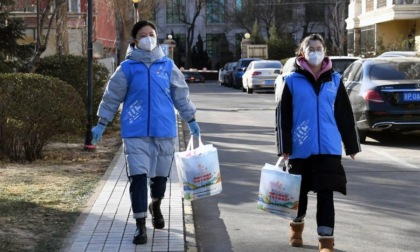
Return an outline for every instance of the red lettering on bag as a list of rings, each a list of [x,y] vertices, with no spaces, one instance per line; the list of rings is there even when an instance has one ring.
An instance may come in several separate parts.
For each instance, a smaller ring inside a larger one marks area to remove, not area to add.
[[[288,195],[272,192],[270,192],[268,196],[270,196],[268,197],[276,200],[285,201],[287,201],[285,202],[289,201],[289,199]]]
[[[206,181],[211,179],[212,177],[211,173],[208,173],[203,175],[195,177],[194,178],[194,183],[197,183]]]

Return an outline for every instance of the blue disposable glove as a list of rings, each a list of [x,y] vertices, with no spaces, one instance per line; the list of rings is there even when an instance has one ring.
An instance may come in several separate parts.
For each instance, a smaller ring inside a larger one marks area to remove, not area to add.
[[[200,133],[200,128],[197,122],[195,121],[193,121],[188,123],[190,131],[190,134],[194,136],[199,137]]]
[[[91,143],[94,145],[96,145],[99,141],[101,139],[102,135],[103,134],[106,127],[106,126],[100,123],[98,123],[96,127],[92,128],[91,133],[92,131],[92,139]]]

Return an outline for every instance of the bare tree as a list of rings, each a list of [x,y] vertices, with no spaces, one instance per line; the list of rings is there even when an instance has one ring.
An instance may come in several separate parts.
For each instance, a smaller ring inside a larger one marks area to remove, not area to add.
[[[244,0],[242,1],[241,2],[241,6],[237,6],[234,8],[229,8],[227,11],[227,19],[232,23],[234,23],[238,25],[249,33],[251,33],[254,22],[258,19],[257,11],[254,8],[260,4],[255,4],[254,0]]]
[[[204,0],[192,0],[190,5],[186,6],[183,1],[173,1],[173,8],[177,13],[180,18],[180,22],[184,23],[186,25],[187,33],[187,41],[186,60],[185,64],[186,68],[189,68],[191,63],[191,55],[195,33],[195,28],[196,22],[201,13],[202,9],[205,7],[206,1]],[[190,12],[185,9],[189,7],[192,11]]]
[[[132,1],[110,0],[109,3],[114,10],[116,19],[116,25],[117,29],[120,40],[118,58],[119,63],[123,61],[125,57],[129,42],[131,41],[130,36],[130,31],[135,21],[134,18],[134,9]]]
[[[263,32],[269,39],[270,33],[270,28],[276,27],[278,35],[288,34],[297,32],[298,28],[292,27],[288,24],[295,23],[298,18],[297,12],[297,8],[301,3],[300,1],[292,0],[261,0],[257,1],[251,0],[242,0],[242,5],[237,8],[233,8],[228,11],[227,18],[233,23],[237,24],[248,32],[251,32],[253,24],[257,20]]]
[[[130,42],[132,42],[131,33],[131,29],[136,22],[135,17],[137,16],[138,19],[153,19],[159,5],[158,1],[154,1],[144,0],[139,2],[137,10],[136,8],[135,10],[132,1],[127,0],[123,1],[119,0],[109,0],[109,4],[114,11],[116,19],[116,27],[119,34],[118,34],[120,41],[119,48],[116,49],[119,51],[118,56],[118,63],[122,62],[125,58],[127,49]]]
[[[57,14],[58,8],[55,8],[51,14],[50,12],[51,0],[45,1],[46,5],[40,17],[39,16],[40,3],[39,0],[37,2],[38,7],[37,10],[37,37],[35,49],[34,54],[29,65],[28,71],[32,73],[35,72],[39,65],[41,56],[42,54],[47,48],[48,41],[53,22]],[[47,31],[44,37],[44,28],[46,28]],[[44,24],[48,21],[48,25]]]
[[[62,55],[68,55],[69,53],[69,39],[67,25],[67,1],[65,0],[56,0],[57,15],[56,18],[56,53]]]
[[[346,53],[347,35],[345,19],[347,15],[347,7],[350,1],[346,0],[339,0],[327,6],[326,12],[327,12],[325,25],[329,28],[329,33],[325,35],[327,40],[331,47],[329,49],[331,54],[339,55],[343,55]]]

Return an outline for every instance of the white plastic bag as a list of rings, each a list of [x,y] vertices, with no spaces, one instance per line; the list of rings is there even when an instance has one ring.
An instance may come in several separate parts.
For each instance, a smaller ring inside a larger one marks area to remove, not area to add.
[[[175,158],[178,175],[181,185],[183,197],[187,200],[192,200],[212,195],[219,194],[222,190],[222,184],[217,149],[212,144],[204,145],[201,140],[201,135],[199,138],[199,147],[194,150],[193,143],[193,135],[191,137],[185,152],[175,152]]]
[[[260,184],[258,197],[257,208],[267,211],[285,218],[292,219],[296,218],[298,209],[301,179],[301,175],[288,174],[288,171],[283,171],[283,159],[281,156],[275,166],[267,163],[266,163],[262,169],[261,174]]]

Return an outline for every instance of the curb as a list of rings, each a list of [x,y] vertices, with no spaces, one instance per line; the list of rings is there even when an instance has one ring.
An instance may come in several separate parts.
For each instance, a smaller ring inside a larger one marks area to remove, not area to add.
[[[195,232],[195,228],[193,214],[193,209],[191,203],[191,201],[187,201],[183,199],[184,221],[184,226],[185,234],[184,232],[185,242],[185,252],[195,252],[199,251],[196,241]],[[186,141],[189,137],[189,129],[187,123],[182,120],[178,114],[178,129],[179,147],[179,151],[185,151],[187,145]]]

